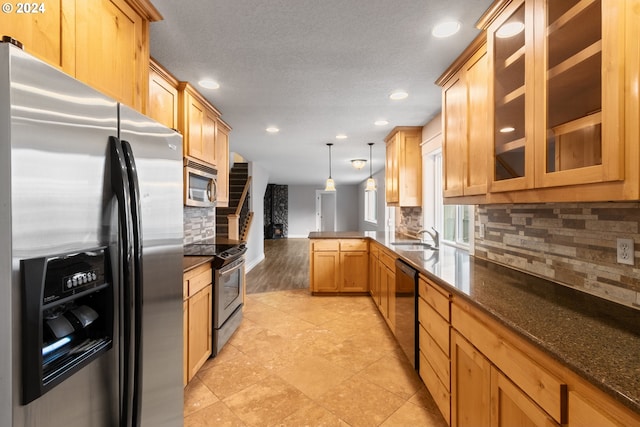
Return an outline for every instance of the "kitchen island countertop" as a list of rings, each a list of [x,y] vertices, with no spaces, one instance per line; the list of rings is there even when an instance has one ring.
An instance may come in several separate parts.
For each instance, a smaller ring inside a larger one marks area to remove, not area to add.
[[[405,235],[381,232],[311,232],[309,239],[368,238],[382,244],[419,270],[423,274],[449,290],[455,296],[464,299],[488,314],[635,412],[640,413],[640,310],[605,300],[595,296],[485,260],[471,256],[464,251],[443,244],[439,251],[427,250],[402,250],[402,246],[395,246],[392,242],[412,240]]]

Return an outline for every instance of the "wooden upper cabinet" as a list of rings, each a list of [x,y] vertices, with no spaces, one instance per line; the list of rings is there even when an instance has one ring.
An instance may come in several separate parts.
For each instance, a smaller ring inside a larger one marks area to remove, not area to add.
[[[470,46],[475,52],[456,74],[449,78],[443,86],[443,163],[444,167],[443,190],[445,197],[485,195],[487,188],[487,168],[489,145],[491,139],[490,130],[487,82],[489,75],[486,47],[483,38]]]
[[[216,129],[217,123],[220,113],[210,104],[188,83],[184,82],[180,82],[178,86],[179,92],[178,94],[180,106],[178,119],[179,129],[183,134],[183,141],[184,155],[205,163],[213,167],[217,167],[216,160]]]
[[[492,137],[492,154],[490,158],[490,191],[506,191],[532,188],[534,181],[533,171],[534,149],[533,121],[535,108],[533,95],[535,90],[533,67],[535,61],[533,40],[534,26],[534,1],[517,0],[511,3],[487,30],[488,48],[488,55],[492,76],[489,80],[490,86]]]
[[[165,69],[152,58],[150,62],[149,81],[149,99],[147,115],[162,124],[173,129],[178,129],[178,114],[179,110],[178,95],[178,81]]]
[[[217,132],[215,145],[216,161],[218,170],[217,181],[217,207],[228,207],[229,203],[229,136],[231,129],[229,125],[219,118],[218,119],[216,125]]]
[[[538,47],[536,76],[541,76],[542,97],[536,112],[543,119],[536,122],[536,130],[538,150],[536,160],[536,186],[540,187],[619,180],[624,179],[624,105],[624,2],[617,0],[574,0],[561,2],[545,0],[541,15],[536,21],[536,43]]]
[[[386,146],[385,187],[386,203],[391,206],[409,207],[414,206],[421,206],[422,196],[422,157],[420,144],[422,135],[422,127],[395,127],[385,140]]]
[[[1,14],[0,25],[3,35],[8,35],[22,42],[26,51],[61,69],[68,74],[89,85],[109,96],[142,112],[146,112],[148,91],[149,43],[149,23],[163,18],[148,0],[104,0],[86,1],[58,0],[44,3],[46,8],[43,13],[17,14]]]
[[[491,192],[506,191],[624,180],[624,33],[625,3],[614,0],[569,0],[560,2],[549,0],[519,0],[511,3],[487,29],[489,59],[493,74],[491,95],[493,99],[493,154],[491,158]]]
[[[73,67],[75,63],[73,52],[73,45],[63,46],[63,34],[65,39],[74,33],[75,20],[64,19],[67,8],[63,9],[64,4],[70,2],[63,0],[45,2],[45,13],[32,14],[4,13],[0,14],[0,26],[2,35],[7,35],[21,42],[25,51],[73,75]]]

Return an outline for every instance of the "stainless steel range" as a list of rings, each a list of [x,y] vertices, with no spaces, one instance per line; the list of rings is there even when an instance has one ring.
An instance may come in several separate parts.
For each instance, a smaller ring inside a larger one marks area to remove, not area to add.
[[[244,269],[245,261],[243,256],[247,249],[245,244],[230,244],[210,243],[205,241],[185,245],[184,254],[190,256],[213,256],[212,265],[214,269],[213,286],[213,312],[212,319],[213,325],[212,344],[212,355],[216,356],[241,323],[245,281],[245,273]]]

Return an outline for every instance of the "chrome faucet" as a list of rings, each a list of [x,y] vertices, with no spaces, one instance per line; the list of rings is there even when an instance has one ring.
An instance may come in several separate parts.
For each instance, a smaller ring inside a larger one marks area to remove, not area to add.
[[[433,241],[434,246],[433,249],[439,249],[439,234],[437,230],[433,227],[430,228],[433,230],[433,234],[431,231],[424,229],[418,231],[417,234],[421,239],[421,242],[425,243],[424,241],[424,237],[423,233],[427,233],[431,238]]]

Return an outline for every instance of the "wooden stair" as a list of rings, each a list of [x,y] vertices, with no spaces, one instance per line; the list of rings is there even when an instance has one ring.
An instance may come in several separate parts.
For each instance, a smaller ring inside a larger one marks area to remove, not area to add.
[[[248,175],[248,163],[235,163],[231,169],[229,175],[229,207],[216,207],[216,236],[241,240],[246,240],[246,236],[252,220],[253,212],[249,212],[249,196],[248,187],[252,179]],[[233,221],[230,227],[230,216],[232,221],[239,215],[240,224],[235,226]],[[243,205],[239,206],[242,201]]]

